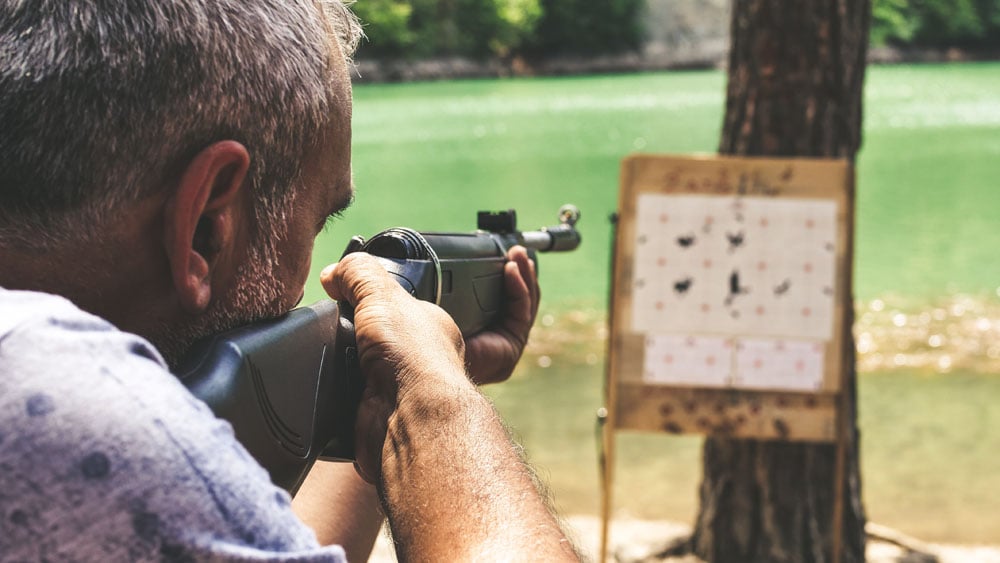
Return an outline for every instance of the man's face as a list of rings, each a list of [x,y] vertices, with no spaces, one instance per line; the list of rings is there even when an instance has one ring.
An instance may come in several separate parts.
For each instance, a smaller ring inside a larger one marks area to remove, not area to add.
[[[328,219],[342,211],[350,204],[353,194],[350,159],[351,139],[351,87],[345,59],[335,52],[334,56],[340,63],[334,74],[335,103],[332,109],[331,123],[318,143],[304,155],[301,182],[293,187],[294,195],[285,222],[279,226],[280,240],[272,241],[274,253],[266,252],[261,243],[245,249],[245,257],[234,276],[220,290],[209,309],[192,323],[179,329],[166,329],[157,346],[172,366],[195,340],[259,319],[277,316],[293,308],[301,299],[310,268],[315,238],[321,231]]]
[[[299,301],[310,270],[311,257],[315,239],[330,218],[336,216],[350,205],[353,195],[350,158],[351,140],[351,120],[350,84],[345,72],[344,86],[338,94],[338,102],[332,124],[317,147],[307,154],[302,177],[302,185],[298,187],[288,221],[286,235],[277,245],[278,268],[274,275],[286,285],[279,302],[283,312],[287,311]]]

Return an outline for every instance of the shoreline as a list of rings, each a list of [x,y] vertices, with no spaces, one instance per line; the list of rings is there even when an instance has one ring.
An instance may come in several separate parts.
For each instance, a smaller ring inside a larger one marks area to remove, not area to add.
[[[609,533],[608,561],[639,561],[661,550],[672,541],[690,534],[690,526],[681,523],[659,520],[641,520],[618,516],[612,521]],[[903,537],[900,541],[918,548],[919,552],[935,556],[940,563],[1000,563],[1000,546],[983,545],[929,544],[895,533]],[[572,515],[563,518],[564,528],[576,545],[585,561],[597,561],[602,521],[597,517],[589,515]],[[870,537],[866,549],[866,562],[871,563],[895,563],[915,552],[888,541],[875,540]],[[392,563],[397,561],[388,532],[384,527],[378,536],[369,563]],[[702,560],[692,555],[658,560],[679,563],[701,563]],[[889,529],[875,525],[881,531]]]
[[[463,57],[442,57],[417,60],[360,58],[355,61],[352,81],[357,84],[496,78],[560,76],[692,70],[725,69],[728,55],[726,49],[713,48],[702,52],[689,52],[647,54],[636,52],[588,57],[562,56],[536,60],[521,58],[475,60]],[[1000,51],[976,51],[957,48],[900,48],[883,46],[869,49],[867,60],[870,65],[925,64],[999,61]]]

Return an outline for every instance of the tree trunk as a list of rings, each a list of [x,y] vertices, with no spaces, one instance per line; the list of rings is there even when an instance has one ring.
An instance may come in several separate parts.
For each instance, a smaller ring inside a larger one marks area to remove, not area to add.
[[[861,103],[870,10],[869,0],[819,0],[789,2],[780,0],[735,0],[732,13],[728,90],[720,153],[757,156],[855,157],[861,138]],[[750,441],[707,437],[703,452],[703,481],[700,488],[700,508],[691,542],[694,553],[711,562],[829,562],[833,559],[834,500],[837,488],[843,493],[840,561],[864,562],[864,514],[860,496],[854,344],[851,334],[853,310],[849,307],[845,328],[845,387],[841,390],[846,416],[846,453],[842,486],[836,487],[837,446],[827,445]],[[845,303],[854,303],[850,284],[844,284]]]

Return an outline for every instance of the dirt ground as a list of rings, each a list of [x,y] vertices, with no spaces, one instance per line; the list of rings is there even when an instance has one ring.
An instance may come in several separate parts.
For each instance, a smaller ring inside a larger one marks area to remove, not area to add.
[[[680,537],[691,532],[688,526],[672,522],[619,519],[612,522],[608,561],[623,562],[638,561],[662,548],[670,539]],[[934,555],[939,563],[1000,563],[1000,546],[971,546],[926,544],[912,538],[902,537],[904,541],[919,547],[921,551]],[[592,516],[571,516],[565,519],[565,526],[583,555],[590,561],[597,561],[601,527],[599,518]],[[867,548],[867,562],[872,563],[931,563],[935,558],[919,557],[892,543],[869,540]],[[396,561],[388,535],[384,532],[380,536],[370,559],[370,563],[391,563]],[[669,559],[675,563],[701,563],[696,557]],[[892,530],[876,528],[887,535],[892,536]]]

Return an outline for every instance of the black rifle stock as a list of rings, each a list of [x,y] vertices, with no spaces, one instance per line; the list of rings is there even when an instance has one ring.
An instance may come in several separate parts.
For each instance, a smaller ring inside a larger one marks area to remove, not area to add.
[[[277,319],[264,321],[208,338],[197,344],[176,370],[179,379],[217,415],[231,423],[237,438],[269,473],[274,483],[294,493],[316,459],[354,460],[354,428],[357,408],[365,383],[358,364],[351,310],[329,299],[308,306],[298,308]],[[490,325],[503,310],[503,270],[508,249],[515,245],[525,246],[537,263],[536,252],[573,250],[579,245],[580,235],[574,226],[580,215],[573,205],[560,208],[560,224],[535,231],[517,231],[514,210],[497,213],[479,212],[479,230],[471,233],[421,233],[405,228],[388,229],[365,241],[360,237],[352,238],[344,254],[361,251],[374,255],[405,289],[418,298],[438,304],[452,316],[464,336],[475,334]]]

